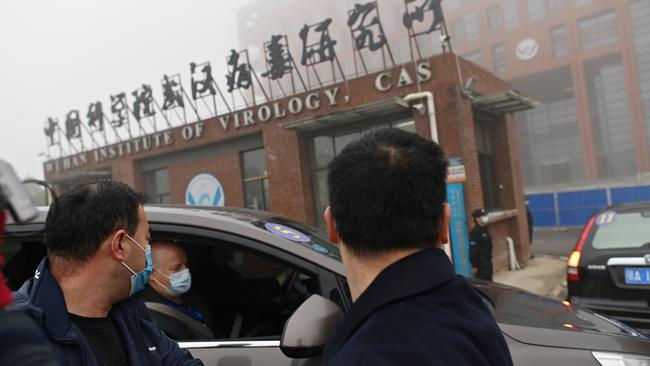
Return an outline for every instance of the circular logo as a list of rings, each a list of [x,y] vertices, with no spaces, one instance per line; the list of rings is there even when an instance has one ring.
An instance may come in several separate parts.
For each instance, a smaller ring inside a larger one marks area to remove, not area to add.
[[[267,223],[263,226],[270,232],[286,239],[297,242],[308,242],[312,240],[309,237],[301,232],[286,226],[274,223]]]
[[[539,51],[539,45],[537,41],[531,38],[522,39],[518,44],[516,48],[516,54],[519,59],[525,61],[531,60],[536,57]]]
[[[223,207],[225,204],[225,196],[220,182],[213,176],[209,174],[202,173],[195,176],[189,183],[186,190],[186,205],[205,206],[218,206]]]

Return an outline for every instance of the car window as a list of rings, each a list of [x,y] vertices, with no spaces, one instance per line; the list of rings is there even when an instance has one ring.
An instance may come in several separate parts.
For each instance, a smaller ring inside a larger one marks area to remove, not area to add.
[[[16,290],[27,280],[33,276],[36,268],[46,254],[46,248],[41,240],[35,237],[23,238],[20,239],[8,237],[2,245],[2,253],[5,259],[5,263],[2,270],[10,289]]]
[[[650,214],[646,213],[636,212],[618,213],[613,212],[600,214],[595,221],[595,230],[591,245],[596,249],[638,248],[646,245],[650,245]],[[601,215],[604,218],[600,219]]]
[[[178,321],[183,319],[170,319],[149,308],[159,328],[171,338],[180,341],[196,341],[240,339],[279,339],[287,319],[303,301],[313,294],[320,293],[318,278],[316,274],[287,263],[280,259],[228,241],[211,238],[180,236],[168,233],[163,235],[165,240],[172,240],[183,245],[188,258],[188,266],[192,275],[192,284],[189,292],[182,297],[186,307],[198,310],[202,316],[201,322],[213,332],[211,336],[180,331]],[[154,232],[154,237],[162,235]]]

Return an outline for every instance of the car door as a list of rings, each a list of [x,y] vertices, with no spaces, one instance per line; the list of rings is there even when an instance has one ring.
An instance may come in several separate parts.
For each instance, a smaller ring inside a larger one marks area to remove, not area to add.
[[[236,268],[241,273],[248,277],[263,276],[265,271],[273,274],[274,267],[283,266],[295,272],[295,282],[289,290],[297,292],[305,291],[305,296],[315,293],[331,299],[341,301],[340,287],[334,275],[325,269],[291,253],[291,246],[296,244],[287,241],[287,250],[280,250],[267,244],[238,235],[225,232],[174,224],[164,224],[150,223],[153,237],[164,238],[184,243],[187,248],[191,271],[196,265],[196,257],[206,257],[206,250],[212,254],[215,248],[220,253],[231,250],[237,258],[240,251],[246,259],[233,258],[230,265]],[[189,350],[194,356],[203,360],[205,364],[224,366],[249,365],[323,365],[322,357],[300,360],[287,358],[280,350],[281,329],[277,328],[275,333],[267,333],[252,336],[249,328],[248,334],[239,334],[233,337],[234,328],[230,332],[226,329],[219,329],[226,337],[205,340],[178,340],[181,347]],[[301,295],[295,295],[299,298],[292,298],[284,314],[287,318],[302,300]],[[246,260],[254,264],[253,268],[246,268]],[[281,298],[285,298],[287,288],[283,287]],[[219,279],[208,279],[208,283],[217,283]],[[211,295],[207,289],[199,289],[204,294]],[[229,295],[228,293],[219,294],[222,298]],[[196,273],[210,273],[204,270]],[[243,316],[245,324],[247,316]],[[221,291],[215,288],[216,293]],[[218,300],[215,308],[219,306]],[[294,295],[289,292],[290,297]]]

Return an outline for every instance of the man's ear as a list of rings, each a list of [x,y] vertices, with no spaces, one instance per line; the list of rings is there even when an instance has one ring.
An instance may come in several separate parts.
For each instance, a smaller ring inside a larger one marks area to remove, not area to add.
[[[109,235],[108,239],[111,253],[114,258],[120,262],[126,260],[126,251],[123,244],[124,240],[126,237],[126,230],[120,229]]]
[[[451,214],[451,209],[449,204],[445,203],[443,206],[443,210],[441,219],[440,224],[439,241],[440,245],[446,244],[450,242],[449,233],[449,229]]]
[[[335,244],[339,244],[340,239],[336,228],[336,224],[332,215],[331,208],[328,206],[325,210],[324,214],[324,218],[326,223],[327,228],[328,238],[331,242]]]

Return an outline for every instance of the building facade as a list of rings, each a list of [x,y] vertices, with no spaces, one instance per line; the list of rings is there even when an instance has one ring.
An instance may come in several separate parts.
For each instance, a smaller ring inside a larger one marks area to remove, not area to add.
[[[650,21],[650,2],[642,0],[446,0],[445,12],[455,50],[461,56],[507,80],[517,89],[542,103],[539,107],[516,115],[524,185],[538,226],[570,226],[583,224],[593,212],[603,205],[650,199]]]
[[[458,73],[480,77],[482,81],[473,91],[474,95],[499,96],[512,91],[510,85],[490,73],[447,53],[345,81],[341,81],[225,114],[45,162],[44,167],[46,180],[62,189],[77,182],[100,177],[110,177],[124,181],[145,192],[151,203],[166,203],[240,207],[272,211],[300,221],[322,226],[322,214],[328,202],[326,186],[326,165],[345,145],[365,131],[380,127],[400,128],[432,139],[432,125],[437,129],[437,137],[449,157],[462,162],[466,177],[461,190],[465,202],[454,210],[466,226],[472,223],[468,212],[489,202],[499,211],[492,216],[491,228],[495,241],[495,269],[505,270],[508,262],[506,238],[511,237],[516,245],[516,254],[522,262],[530,256],[515,124],[511,114],[492,102],[481,103],[464,95],[458,82]],[[408,103],[409,95],[422,96],[422,92],[433,92],[433,108],[430,112],[425,99],[418,99],[419,103]],[[466,263],[467,247],[462,247],[458,253]],[[456,237],[461,246],[464,239],[465,232]]]

